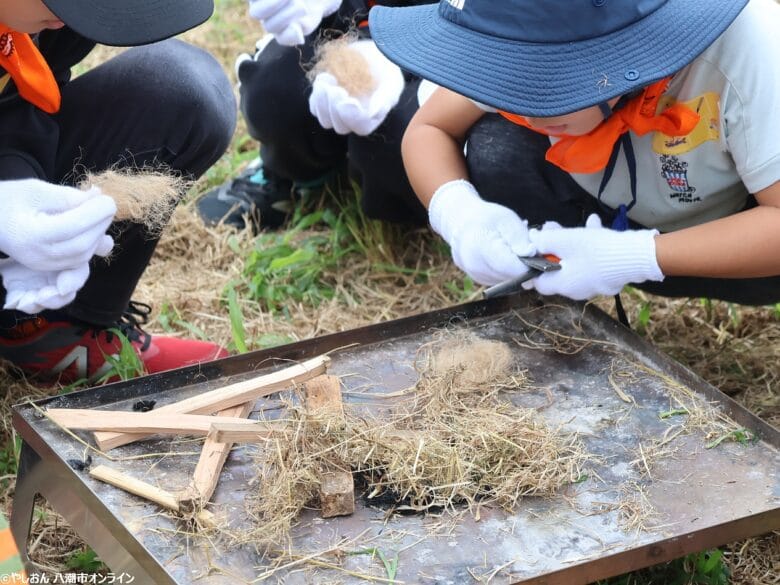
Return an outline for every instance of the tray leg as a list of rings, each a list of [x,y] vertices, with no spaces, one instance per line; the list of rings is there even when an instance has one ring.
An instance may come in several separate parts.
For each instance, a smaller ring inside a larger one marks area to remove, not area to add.
[[[12,511],[10,521],[11,530],[17,545],[20,556],[25,565],[29,568],[29,562],[27,550],[34,509],[35,498],[37,494],[31,472],[42,462],[37,454],[27,443],[22,441],[15,491],[12,506]]]
[[[57,466],[42,459],[27,443],[23,441],[11,519],[11,528],[22,559],[30,572],[35,568],[30,565],[27,550],[36,496],[41,495],[55,511],[61,514],[76,532],[97,554],[114,574],[125,573],[134,577],[136,583],[174,584],[171,578],[159,567],[152,567],[153,571],[147,571],[135,558],[148,555],[137,542],[128,547],[115,535],[122,533],[121,526],[116,526],[114,531],[86,506],[79,496],[67,487]]]

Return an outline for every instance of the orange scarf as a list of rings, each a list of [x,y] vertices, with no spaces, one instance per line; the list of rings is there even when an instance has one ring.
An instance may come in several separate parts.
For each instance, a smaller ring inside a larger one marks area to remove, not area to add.
[[[6,71],[13,80],[21,97],[46,112],[52,114],[59,110],[61,101],[60,91],[53,74],[44,58],[29,35],[15,31],[0,22],[0,67]]]
[[[659,131],[670,136],[683,136],[689,134],[699,122],[701,116],[683,104],[675,104],[656,115],[659,100],[665,91],[671,78],[667,77],[645,88],[641,94],[631,99],[588,134],[580,136],[572,136],[564,135],[546,151],[546,160],[569,172],[576,173],[594,173],[606,167],[615,144],[623,134],[630,130],[640,136],[652,131]],[[502,116],[515,123],[540,132],[531,126],[523,116],[499,111]]]

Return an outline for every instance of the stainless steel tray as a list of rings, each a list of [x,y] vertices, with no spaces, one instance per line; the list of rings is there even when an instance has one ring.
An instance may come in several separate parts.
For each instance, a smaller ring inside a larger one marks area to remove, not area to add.
[[[354,516],[324,520],[314,511],[305,512],[293,534],[294,547],[303,556],[341,547],[346,552],[373,547],[398,560],[396,582],[456,584],[474,582],[582,585],[780,527],[780,433],[595,308],[558,299],[549,305],[533,295],[524,294],[474,303],[224,359],[201,367],[192,367],[39,401],[36,407],[131,409],[136,400],[152,398],[160,405],[277,368],[288,362],[333,351],[331,372],[341,376],[347,391],[386,393],[409,387],[415,382],[414,353],[443,327],[464,327],[486,338],[506,341],[533,381],[533,390],[510,394],[517,404],[537,408],[548,421],[580,434],[592,460],[587,480],[567,487],[557,499],[525,498],[513,513],[483,507],[478,520],[468,513],[456,517],[393,516],[361,499]],[[272,572],[270,562],[248,547],[236,547],[219,538],[207,539],[181,532],[178,523],[155,506],[97,481],[67,463],[85,458],[85,448],[49,422],[30,404],[14,408],[14,426],[24,440],[12,524],[17,540],[27,541],[34,494],[43,495],[115,571],[134,575],[138,584],[213,584],[251,582],[259,578],[286,583],[365,582],[365,575],[387,580],[381,561],[366,554],[319,558],[339,564],[343,570],[322,568],[302,561]],[[701,432],[683,433],[674,440],[675,454],[658,462],[647,475],[636,462],[640,447],[660,439],[680,418],[660,418],[659,413],[670,410],[669,385],[712,403],[756,438],[747,444],[725,441],[711,449]],[[199,443],[155,439],[110,451],[111,456],[124,458],[173,451],[175,455],[109,463],[128,473],[172,491],[186,486],[196,463]],[[237,530],[247,521],[244,499],[255,471],[246,446],[234,449],[220,478],[214,508]],[[642,498],[653,513],[651,530],[628,530],[619,518],[627,493]],[[635,405],[624,402],[613,385],[616,362]],[[279,403],[275,396],[258,402],[258,409]],[[93,465],[105,462],[93,454]]]

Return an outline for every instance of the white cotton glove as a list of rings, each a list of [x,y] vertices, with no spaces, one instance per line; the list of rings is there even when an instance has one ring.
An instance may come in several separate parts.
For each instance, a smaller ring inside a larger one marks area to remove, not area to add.
[[[116,212],[116,203],[96,187],[83,191],[70,187],[52,184],[36,179],[0,181],[0,250],[11,258],[34,270],[43,271],[59,271],[83,266],[95,255],[108,256],[113,246],[113,239],[105,234]]]
[[[584,300],[599,295],[616,295],[627,284],[648,281],[661,281],[665,278],[656,260],[655,236],[659,233],[656,229],[617,231],[603,227],[599,217],[594,214],[587,219],[585,227],[565,228],[551,222],[543,226],[541,230],[531,230],[530,238],[539,254],[552,254],[560,258],[560,270],[545,273],[523,284],[526,289],[534,288],[542,295],[558,294],[577,300]]]
[[[341,0],[249,0],[249,12],[250,16],[261,23],[266,31],[274,36],[280,45],[293,46],[302,44],[306,36],[313,32],[319,25],[323,18],[335,12],[341,4]]]
[[[464,180],[455,180],[440,186],[433,195],[428,210],[430,223],[433,229],[447,241],[451,248],[455,264],[475,281],[484,285],[492,285],[527,273],[529,268],[517,257],[535,255],[535,248],[529,240],[527,222],[507,207],[482,200],[472,184]]]
[[[89,275],[89,265],[85,263],[79,267],[60,271],[37,271],[29,268],[13,260],[9,260],[0,265],[0,275],[7,293],[3,309],[15,309],[31,314],[35,314],[46,309],[57,309],[71,303],[74,299],[78,290],[82,288]]]
[[[397,104],[404,88],[404,79],[401,69],[385,57],[371,40],[358,40],[347,45],[357,51],[366,59],[375,82],[375,87],[369,94],[360,96],[351,96],[332,74],[326,71],[321,72],[315,77],[309,102],[310,111],[318,120],[324,129],[334,129],[339,135],[353,133],[363,136],[371,134],[385,119],[390,110]]]

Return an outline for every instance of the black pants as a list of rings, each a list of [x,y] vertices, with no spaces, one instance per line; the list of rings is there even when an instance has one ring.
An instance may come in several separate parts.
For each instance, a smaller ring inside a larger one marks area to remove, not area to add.
[[[351,175],[361,188],[363,209],[369,217],[389,221],[425,224],[427,215],[408,182],[401,158],[400,142],[409,121],[418,108],[416,92],[420,80],[407,77],[407,83],[398,105],[375,132],[365,137],[351,134],[344,136],[323,128],[310,112],[308,102],[312,87],[306,77],[306,70],[313,58],[312,41],[317,34],[310,36],[305,44],[294,48],[281,46],[275,40],[269,43],[256,61],[245,61],[239,66],[240,106],[251,136],[260,142],[260,153],[265,169],[292,181],[311,181],[347,163]]]
[[[564,171],[545,161],[544,157],[550,142],[546,137],[510,122],[497,115],[486,115],[472,129],[468,138],[467,163],[472,181],[483,198],[505,205],[533,224],[540,224],[548,220],[554,220],[565,226],[583,225],[588,215],[596,212],[608,226],[614,217],[614,211],[603,207]],[[780,300],[780,276],[763,278],[735,279],[687,277],[668,277],[662,282],[646,282],[633,286],[653,294],[672,297],[703,297],[750,305],[774,304]],[[645,226],[630,221],[630,229],[641,229]]]
[[[81,170],[100,171],[111,167],[144,166],[164,166],[189,178],[195,178],[203,174],[228,147],[236,122],[236,103],[230,84],[218,62],[206,52],[177,40],[168,40],[161,43],[130,49],[70,82],[62,89],[62,107],[57,116],[61,137],[55,165],[55,176],[47,177],[51,182],[73,184],[79,180]],[[131,296],[156,247],[157,239],[151,238],[142,226],[122,222],[112,226],[109,232],[116,240],[110,263],[98,257],[93,258],[90,277],[72,304],[62,309],[69,317],[97,325],[110,325],[116,322],[127,307]],[[1,322],[6,325],[25,315],[14,311],[2,311]]]

